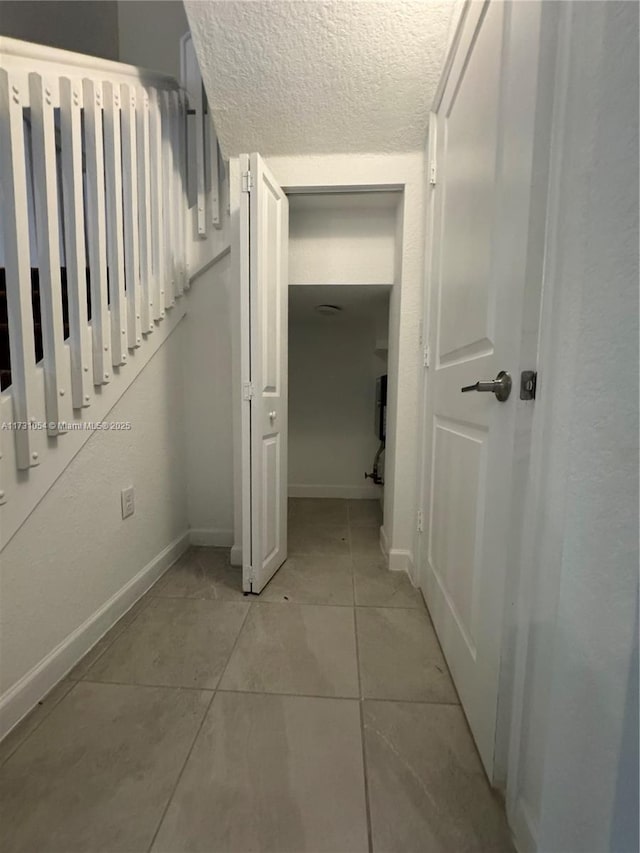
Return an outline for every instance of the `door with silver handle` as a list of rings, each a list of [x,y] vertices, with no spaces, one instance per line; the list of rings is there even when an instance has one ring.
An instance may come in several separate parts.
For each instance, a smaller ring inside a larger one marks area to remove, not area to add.
[[[494,380],[480,380],[472,385],[462,387],[460,392],[469,392],[473,391],[494,393],[498,401],[505,402],[510,396],[512,385],[512,380],[509,374],[505,371],[500,371]]]

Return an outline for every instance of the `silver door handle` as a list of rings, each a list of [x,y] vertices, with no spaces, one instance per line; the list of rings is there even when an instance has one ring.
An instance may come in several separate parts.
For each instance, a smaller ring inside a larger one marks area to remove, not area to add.
[[[269,417],[272,422],[277,418],[277,413],[276,411],[272,411],[269,413]]]
[[[503,402],[509,398],[512,386],[512,381],[510,375],[504,371],[500,371],[495,380],[480,380],[472,385],[461,387],[461,392],[468,392],[473,391],[494,393],[498,401]]]

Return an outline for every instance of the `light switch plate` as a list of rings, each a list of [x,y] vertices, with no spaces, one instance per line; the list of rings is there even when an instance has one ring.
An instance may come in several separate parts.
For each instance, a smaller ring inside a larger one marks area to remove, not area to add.
[[[122,518],[125,519],[133,515],[135,510],[134,495],[134,487],[132,486],[122,490],[121,495]]]

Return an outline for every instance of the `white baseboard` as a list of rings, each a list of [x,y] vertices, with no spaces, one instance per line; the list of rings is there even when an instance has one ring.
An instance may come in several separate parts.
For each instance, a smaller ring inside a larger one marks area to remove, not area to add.
[[[389,542],[384,525],[380,527],[380,536],[379,540],[381,549],[388,562],[388,569],[391,571],[403,571],[408,575],[413,585],[416,586],[414,574],[415,575],[413,555],[411,551],[402,549],[394,549],[389,547]]]
[[[316,485],[290,484],[288,487],[288,496],[296,498],[330,498],[353,499],[379,499],[382,489],[380,486],[363,484],[355,485]]]
[[[195,546],[216,547],[231,547],[233,544],[233,531],[222,529],[207,529],[198,528],[189,530],[189,536],[190,544]]]
[[[404,571],[413,582],[413,555],[409,550],[399,549],[392,549],[388,552],[389,566],[389,571]]]
[[[0,739],[4,738],[16,725],[78,662],[104,635],[142,596],[184,552],[189,544],[189,532],[185,532],[168,545],[100,608],[28,672],[0,698]]]
[[[230,557],[230,561],[232,566],[242,566],[242,546],[233,544],[231,548]]]
[[[530,815],[528,808],[522,798],[518,796],[513,813],[508,815],[509,824],[512,831],[514,844],[518,853],[536,853],[538,848],[535,827]]]

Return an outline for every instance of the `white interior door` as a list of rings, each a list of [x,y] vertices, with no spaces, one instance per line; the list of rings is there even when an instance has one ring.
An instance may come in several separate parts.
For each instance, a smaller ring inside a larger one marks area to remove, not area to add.
[[[242,409],[243,559],[243,587],[245,591],[260,592],[287,557],[287,414],[288,200],[258,153],[240,157],[242,185],[240,212],[240,248],[243,399]]]
[[[522,331],[523,297],[526,278],[530,191],[537,88],[540,3],[468,3],[448,75],[443,82],[431,125],[430,154],[436,165],[430,261],[429,344],[432,355],[425,385],[425,423],[424,484],[426,542],[421,549],[420,579],[436,630],[489,778],[493,778],[494,748],[501,651],[509,517]],[[501,403],[492,392],[460,391],[480,380],[493,380],[501,370],[511,374],[513,385],[509,399]]]

